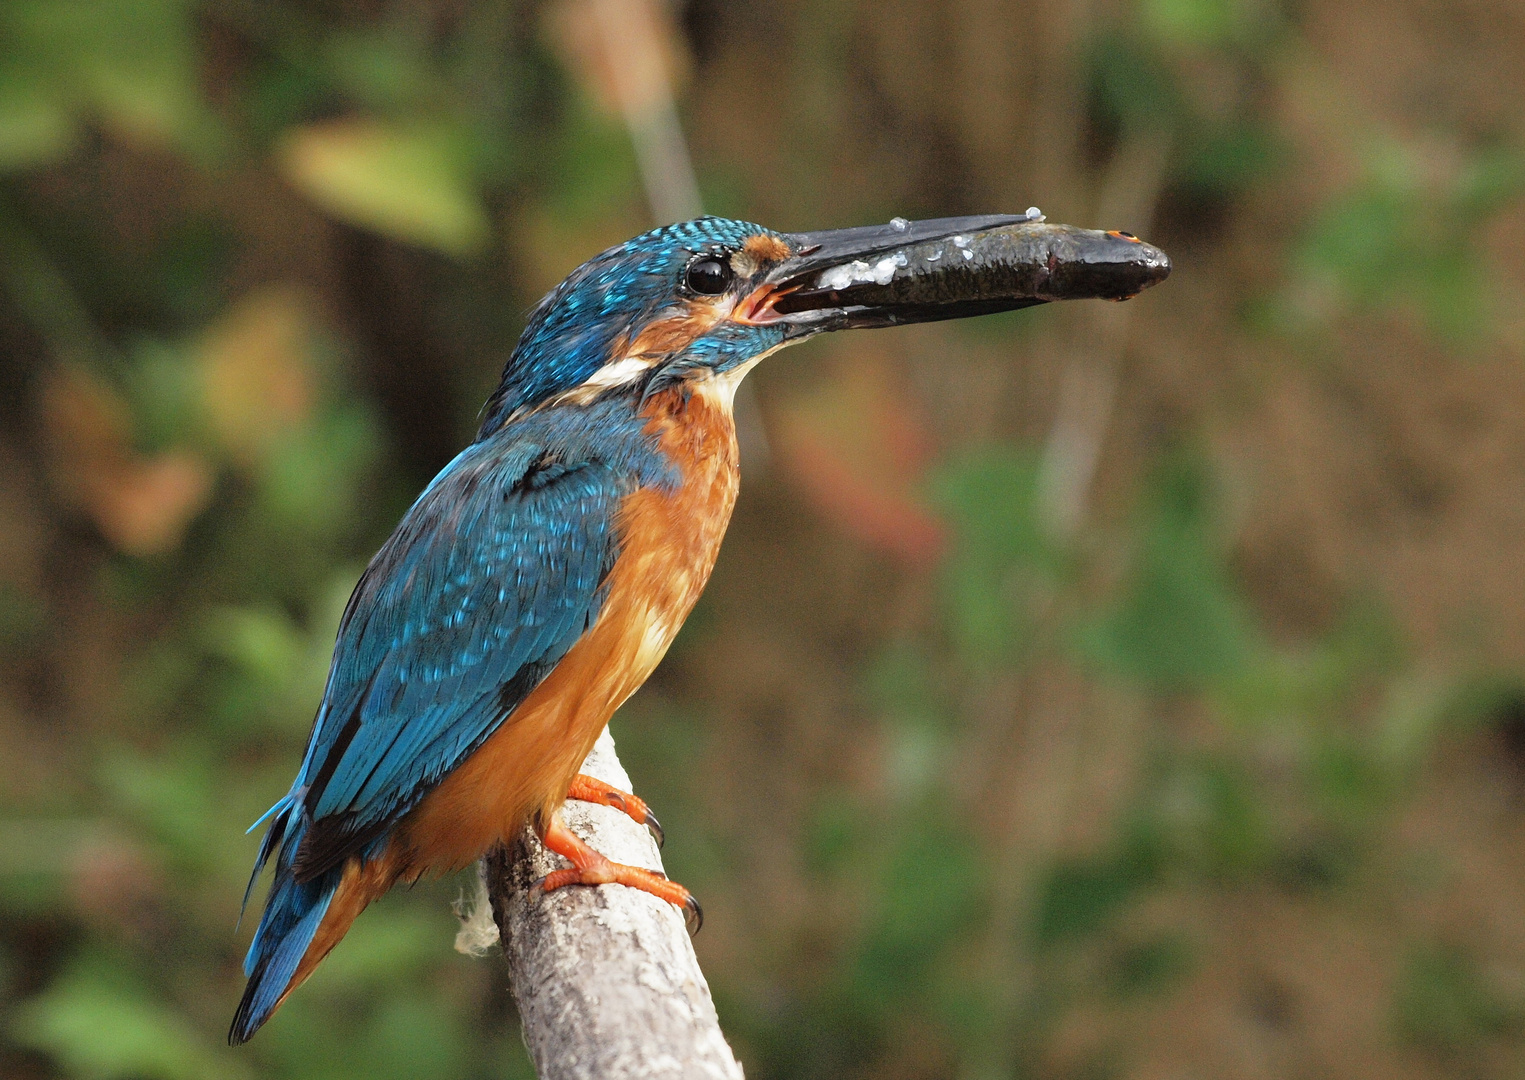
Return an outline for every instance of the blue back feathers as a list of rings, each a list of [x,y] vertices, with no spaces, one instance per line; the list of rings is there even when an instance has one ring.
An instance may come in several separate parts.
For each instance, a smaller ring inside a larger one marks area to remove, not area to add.
[[[482,741],[559,660],[599,614],[604,580],[617,557],[614,515],[624,497],[640,487],[672,488],[679,478],[644,432],[644,421],[617,398],[576,410],[550,410],[532,415],[466,448],[428,487],[366,570],[345,613],[320,714],[297,783],[315,830],[296,872],[306,878],[341,862],[370,836],[402,813]]]

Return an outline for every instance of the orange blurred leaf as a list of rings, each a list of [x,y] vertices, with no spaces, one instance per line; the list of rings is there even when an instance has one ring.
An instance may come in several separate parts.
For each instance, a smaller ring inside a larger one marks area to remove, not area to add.
[[[242,464],[254,462],[284,432],[303,424],[311,413],[314,397],[314,380],[311,365],[312,329],[308,303],[299,290],[286,286],[267,286],[244,297],[206,334],[199,351],[203,402],[209,422],[218,438]]]
[[[134,460],[113,475],[96,477],[92,505],[98,526],[116,548],[131,555],[147,555],[165,552],[178,546],[189,523],[209,503],[214,473],[205,460],[186,453],[166,453],[147,460]]]
[[[916,490],[930,457],[931,445],[923,423],[900,391],[885,358],[855,351],[839,363],[837,377],[783,407],[779,428],[779,445],[782,457],[819,511],[837,526],[866,545],[912,564],[934,561],[942,554],[947,535],[942,521],[918,501]]]

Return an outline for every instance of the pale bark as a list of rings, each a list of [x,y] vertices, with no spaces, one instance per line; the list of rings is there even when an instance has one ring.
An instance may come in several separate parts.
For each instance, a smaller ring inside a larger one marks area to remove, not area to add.
[[[492,912],[502,940],[526,1042],[540,1080],[742,1080],[742,1071],[720,1030],[713,1002],[679,910],[664,901],[625,886],[568,887],[546,895],[530,896],[529,887],[538,877],[567,865],[528,831],[511,852],[501,848],[489,855],[483,871]],[[618,862],[662,870],[659,851],[646,829],[612,808],[569,800],[562,812],[567,825],[593,848]],[[585,773],[628,791],[630,783],[606,731],[583,766]]]

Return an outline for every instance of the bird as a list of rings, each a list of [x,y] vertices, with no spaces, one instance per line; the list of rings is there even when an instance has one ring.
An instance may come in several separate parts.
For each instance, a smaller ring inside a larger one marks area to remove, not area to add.
[[[364,570],[343,613],[325,687],[295,782],[252,828],[267,825],[243,902],[273,859],[273,880],[243,968],[248,981],[228,1034],[233,1045],[247,1041],[336,945],[363,909],[395,885],[462,868],[529,826],[570,865],[537,882],[536,891],[616,882],[654,894],[698,921],[701,909],[687,888],[654,872],[611,862],[567,830],[558,810],[567,797],[612,805],[661,833],[645,801],[578,772],[611,716],[658,665],[710,577],[738,492],[738,454],[731,408],[738,383],[765,356],[824,331],[958,317],[1067,297],[970,295],[970,240],[1034,221],[1031,211],[789,234],[734,219],[707,217],[655,229],[587,260],[535,307],[483,411],[477,437],[429,483]],[[1059,281],[1057,260],[1095,262],[1097,252],[1131,270],[1118,295],[1158,279],[1160,264],[1132,250],[1160,253],[1124,233],[1086,233],[1099,239],[1039,253],[1038,277]]]

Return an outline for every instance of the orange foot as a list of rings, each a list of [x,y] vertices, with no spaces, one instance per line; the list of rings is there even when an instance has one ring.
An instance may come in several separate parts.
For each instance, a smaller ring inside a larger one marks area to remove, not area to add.
[[[692,935],[702,927],[703,913],[697,901],[687,889],[656,872],[611,861],[591,848],[567,828],[558,813],[554,814],[542,840],[547,848],[569,860],[573,867],[548,873],[531,887],[531,894],[546,892],[569,885],[595,885],[617,883],[644,891],[683,909],[685,920]]]
[[[568,793],[567,798],[597,803],[615,808],[625,813],[637,823],[649,828],[660,848],[665,842],[665,834],[659,822],[646,803],[638,797],[585,774],[577,774]]]

